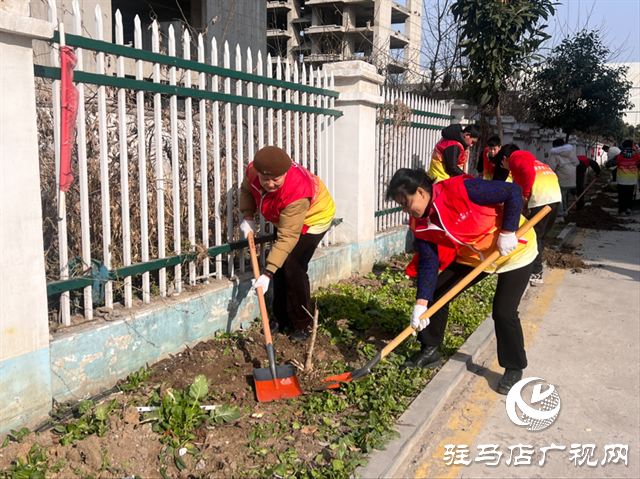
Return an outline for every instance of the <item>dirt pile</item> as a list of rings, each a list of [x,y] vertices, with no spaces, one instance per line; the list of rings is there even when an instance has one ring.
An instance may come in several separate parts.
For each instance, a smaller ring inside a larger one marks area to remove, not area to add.
[[[546,247],[542,256],[544,261],[546,261],[550,267],[561,269],[572,269],[579,273],[584,269],[590,269],[591,266],[583,262],[579,255],[573,254],[572,249],[564,248],[557,252]]]
[[[626,226],[629,222],[629,220],[617,217],[608,212],[604,211],[600,206],[593,204],[580,211],[575,211],[573,208],[569,213],[567,220],[569,222],[575,222],[578,227],[599,230],[627,230]]]

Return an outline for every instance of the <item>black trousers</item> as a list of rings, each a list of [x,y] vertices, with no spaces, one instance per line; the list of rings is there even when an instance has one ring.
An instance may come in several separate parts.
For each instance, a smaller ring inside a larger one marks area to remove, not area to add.
[[[618,200],[618,212],[621,213],[625,212],[628,209],[630,209],[633,201],[633,196],[635,185],[625,185],[617,184]]]
[[[538,253],[533,263],[532,274],[539,274],[542,272],[543,268],[542,252],[544,251],[546,241],[546,237],[553,227],[557,216],[560,202],[552,204],[548,204],[553,209],[534,226],[534,230],[536,234]],[[531,208],[528,216],[528,220],[534,216],[547,205]]]
[[[498,359],[501,367],[512,369],[525,369],[527,365],[523,334],[518,312],[520,302],[529,281],[532,264],[498,275],[497,289],[493,301],[492,315],[495,325]],[[431,317],[429,326],[418,333],[418,339],[422,344],[432,346],[440,345],[444,339],[449,313],[449,302],[439,310]],[[473,269],[472,267],[453,262],[439,275],[434,295],[433,303],[440,298]],[[488,273],[480,273],[463,291],[486,277]]]
[[[275,274],[273,280],[274,295],[273,302],[273,309],[274,315],[281,328],[291,325],[296,330],[311,326],[312,320],[307,311],[312,312],[309,279],[307,273],[309,263],[325,233],[317,234],[308,233],[300,236],[298,242],[281,267]]]
[[[576,168],[576,197],[579,197],[583,192],[585,188],[585,184],[587,168],[581,161],[580,163]],[[585,198],[584,196],[579,199],[576,208],[577,211],[584,209]]]

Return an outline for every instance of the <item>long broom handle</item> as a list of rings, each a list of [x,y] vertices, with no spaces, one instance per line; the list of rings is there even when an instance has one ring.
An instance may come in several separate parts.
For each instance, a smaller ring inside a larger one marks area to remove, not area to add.
[[[499,257],[500,253],[496,250],[488,256],[488,257],[437,301],[424,313],[421,315],[420,319],[429,318],[444,305],[454,297],[467,285],[474,279]],[[549,206],[545,206],[541,211],[536,214],[533,218],[525,223],[516,233],[517,238],[521,238],[547,214],[552,210]],[[415,331],[415,328],[409,326],[385,347],[381,352],[381,359],[385,357],[402,342]]]
[[[272,339],[270,329],[266,305],[262,288],[258,287],[256,290],[258,296],[261,316],[263,325],[263,328],[267,344],[272,343]],[[247,239],[249,243],[252,266],[255,280],[259,279],[259,269],[253,232],[250,232]]]
[[[576,205],[578,201],[582,198],[592,185],[596,182],[597,178],[597,175],[593,180],[583,191],[575,200],[573,204],[567,208],[567,212]]]

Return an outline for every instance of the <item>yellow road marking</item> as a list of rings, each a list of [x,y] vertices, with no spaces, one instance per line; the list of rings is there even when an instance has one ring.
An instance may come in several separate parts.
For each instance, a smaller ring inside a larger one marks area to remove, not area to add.
[[[496,404],[500,395],[491,389],[486,381],[478,380],[473,390],[470,400],[464,407],[462,411],[454,412],[448,421],[445,430],[451,432],[434,450],[432,456],[426,459],[416,470],[415,478],[453,478],[458,476],[461,465],[447,465],[444,460],[445,445],[453,444],[470,446],[473,440],[483,427]],[[553,269],[545,280],[544,287],[536,286],[538,294],[526,311],[521,317],[526,349],[534,340],[540,325],[565,275],[565,270]],[[501,376],[503,372],[496,358],[488,369]],[[471,457],[475,451],[470,451]]]

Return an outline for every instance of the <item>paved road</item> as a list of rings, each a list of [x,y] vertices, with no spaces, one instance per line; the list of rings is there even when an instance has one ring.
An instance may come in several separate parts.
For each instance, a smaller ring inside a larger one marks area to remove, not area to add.
[[[573,242],[583,259],[596,267],[578,274],[569,271],[553,270],[545,272],[545,284],[529,290],[521,308],[529,365],[523,377],[540,377],[556,387],[561,400],[561,411],[556,421],[544,431],[530,432],[513,424],[506,413],[505,398],[494,392],[502,371],[495,359],[495,342],[491,343],[476,362],[478,366],[467,373],[410,455],[403,468],[394,477],[640,477],[639,453],[640,449],[640,235],[638,231],[612,232],[578,230]],[[468,446],[469,465],[445,464],[446,445]],[[479,455],[478,445],[499,445],[502,455],[496,467],[475,460]],[[615,463],[603,461],[606,445],[628,445],[627,466],[621,458]],[[521,445],[532,446],[533,454],[529,456],[516,447],[509,465],[510,447]],[[548,450],[543,465],[541,448],[553,445],[566,448]],[[523,398],[529,399],[532,390],[524,389]],[[524,464],[514,465],[519,455]]]

